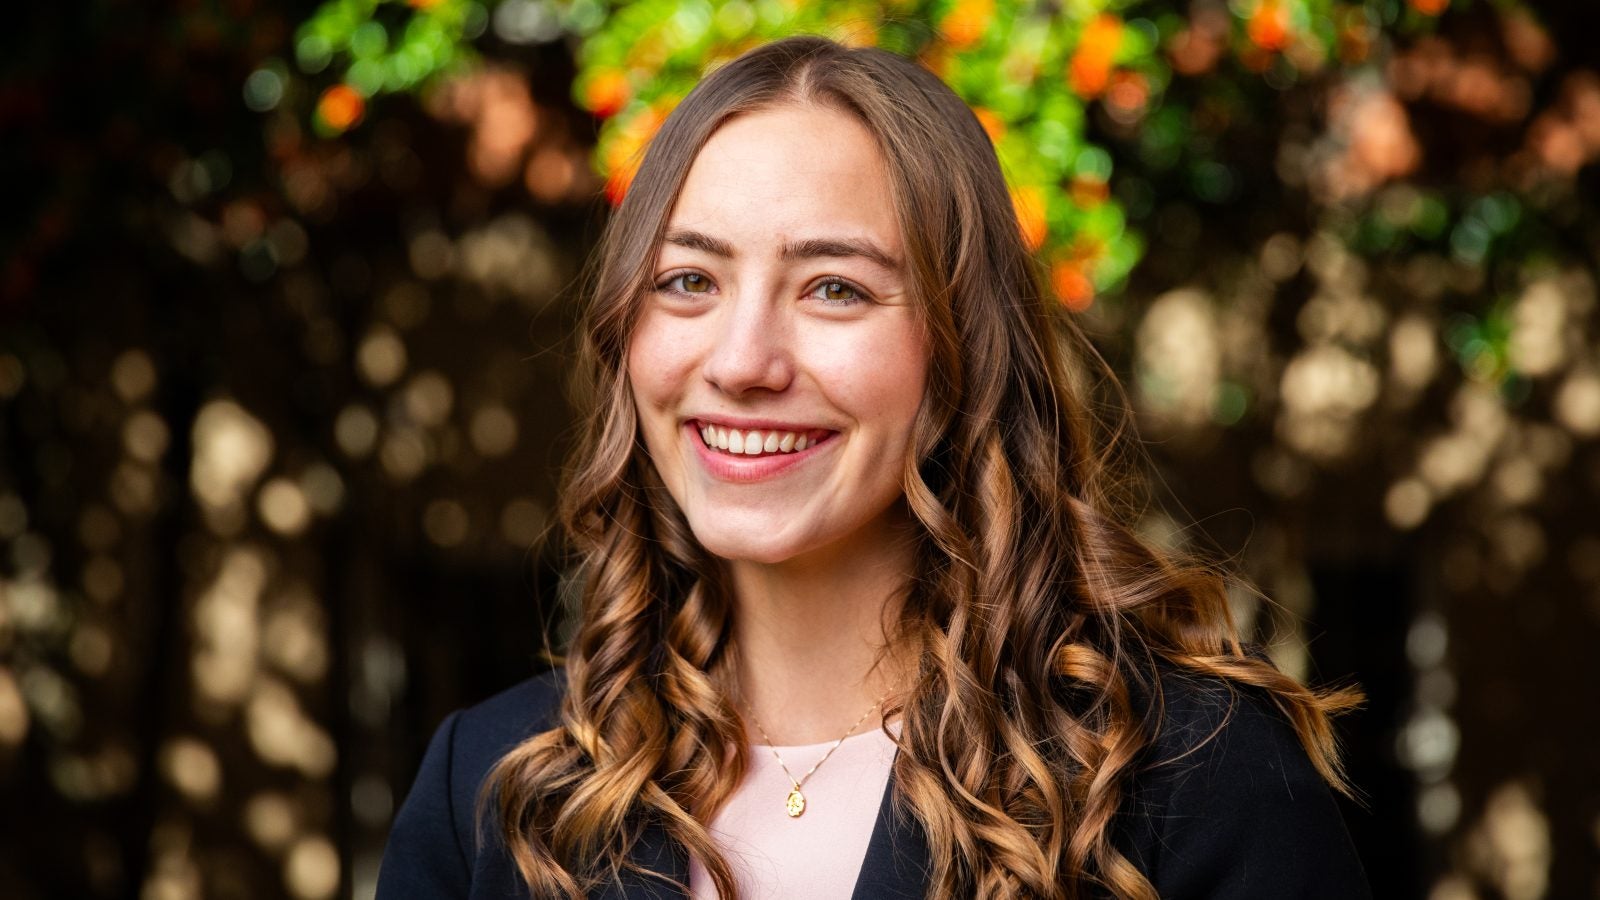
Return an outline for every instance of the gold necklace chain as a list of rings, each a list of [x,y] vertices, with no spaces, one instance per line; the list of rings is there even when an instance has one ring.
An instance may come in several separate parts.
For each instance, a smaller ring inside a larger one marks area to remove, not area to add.
[[[785,799],[785,812],[792,818],[799,818],[806,810],[807,802],[801,790],[803,784],[861,724],[872,712],[880,708],[893,691],[887,692],[852,725],[849,730],[834,743],[818,762],[797,780],[777,752],[775,743],[767,734],[756,717],[752,707],[747,701],[745,705],[752,722],[767,744],[769,749],[792,784],[792,788]]]

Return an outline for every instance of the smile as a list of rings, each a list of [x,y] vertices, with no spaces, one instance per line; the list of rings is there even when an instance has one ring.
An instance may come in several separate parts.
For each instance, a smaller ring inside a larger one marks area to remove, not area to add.
[[[689,423],[699,434],[706,449],[731,456],[756,457],[800,453],[827,440],[834,432],[824,429],[742,429],[701,421]]]
[[[743,423],[743,428],[706,420],[692,419],[684,422],[682,434],[691,444],[704,471],[716,480],[736,484],[745,484],[763,481],[783,475],[830,451],[836,445],[839,432],[827,429],[771,423]],[[769,427],[748,427],[753,424]]]

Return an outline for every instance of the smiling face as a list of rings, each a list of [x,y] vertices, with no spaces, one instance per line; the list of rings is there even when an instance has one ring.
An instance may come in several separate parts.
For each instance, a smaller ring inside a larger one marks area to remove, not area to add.
[[[736,116],[717,129],[697,156],[671,214],[629,347],[627,365],[644,441],[652,461],[701,545],[718,557],[771,564],[888,537],[903,513],[901,479],[926,376],[928,352],[903,269],[903,248],[884,159],[871,133],[855,117],[827,107],[786,105]]]

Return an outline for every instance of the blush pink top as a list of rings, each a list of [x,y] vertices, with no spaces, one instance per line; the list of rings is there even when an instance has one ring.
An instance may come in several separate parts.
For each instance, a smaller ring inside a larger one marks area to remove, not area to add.
[[[767,745],[751,745],[747,775],[710,824],[711,836],[732,868],[741,900],[846,900],[852,895],[888,781],[896,749],[892,737],[880,727],[848,737],[802,787],[807,807],[799,818],[788,817],[784,805],[792,784]],[[800,778],[834,745],[834,740],[818,744],[776,747],[785,764]],[[707,872],[698,859],[690,859],[690,890],[694,900],[716,900],[717,895]],[[899,722],[886,726],[897,735]]]

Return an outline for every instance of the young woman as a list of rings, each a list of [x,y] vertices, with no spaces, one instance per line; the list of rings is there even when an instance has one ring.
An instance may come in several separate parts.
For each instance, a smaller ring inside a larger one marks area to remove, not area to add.
[[[581,559],[582,618],[562,667],[444,721],[394,826],[380,876],[379,897],[1359,897],[1369,892],[1328,786],[1343,788],[1328,716],[1354,702],[1348,693],[1312,693],[1243,648],[1227,611],[1222,574],[1151,548],[1133,533],[1110,462],[1115,443],[1091,411],[1090,392],[1115,380],[1080,331],[1053,311],[1025,245],[992,146],[972,112],[934,76],[897,55],[801,37],[758,47],[706,77],[663,124],[602,241],[584,337],[596,405],[563,493],[563,523]]]

